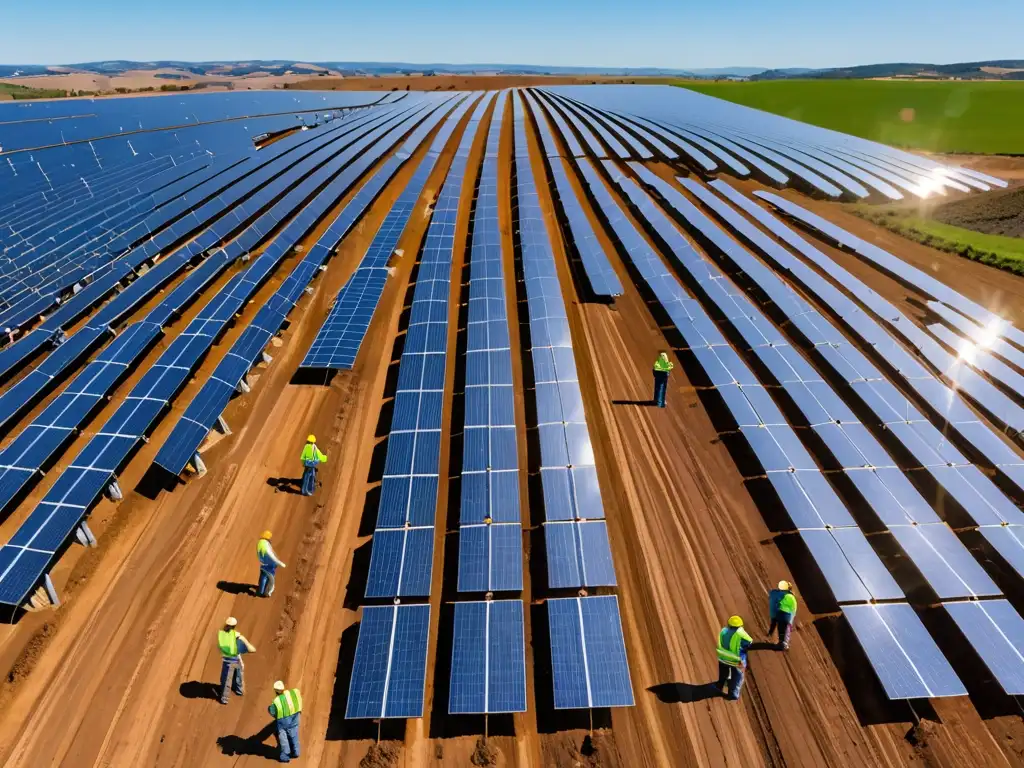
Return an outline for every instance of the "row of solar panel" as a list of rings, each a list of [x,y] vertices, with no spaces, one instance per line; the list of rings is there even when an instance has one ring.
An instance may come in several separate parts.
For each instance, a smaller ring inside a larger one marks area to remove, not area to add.
[[[359,177],[365,169],[350,164],[392,128],[386,124],[369,132],[340,152],[333,152],[311,168],[310,173],[223,251],[231,262],[266,239],[280,221],[291,220],[244,272],[235,275],[171,344],[61,476],[12,539],[0,552],[0,602],[17,607],[42,576],[52,559],[127,458],[185,381],[219,334],[294,245],[312,229],[316,223]]]
[[[392,157],[359,189],[277,291],[257,313],[249,327],[243,332],[189,406],[159,451],[154,462],[174,475],[179,474],[192,459],[252,366],[276,333],[309,284],[341,242],[404,162],[404,158]],[[366,172],[408,129],[413,115],[400,122],[373,147],[362,154],[351,166],[352,171]]]

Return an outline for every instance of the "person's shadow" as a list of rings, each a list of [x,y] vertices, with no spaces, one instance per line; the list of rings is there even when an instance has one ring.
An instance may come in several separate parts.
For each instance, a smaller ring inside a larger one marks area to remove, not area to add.
[[[652,399],[648,400],[638,400],[616,399],[611,401],[612,405],[629,405],[653,407],[657,405],[656,401]]]
[[[664,683],[651,686],[648,690],[656,695],[661,702],[670,704],[691,703],[724,696],[714,681],[703,684],[677,683]]]
[[[267,479],[267,484],[276,489],[276,491],[290,494],[301,495],[301,478],[272,477]]]
[[[218,684],[199,681],[189,681],[179,685],[179,692],[183,697],[191,699],[207,699],[217,701],[219,697],[220,686]]]
[[[217,739],[217,743],[223,754],[227,756],[249,755],[254,756],[259,756],[275,760],[280,756],[278,746],[265,743],[268,737],[276,733],[276,726],[274,722],[270,722],[260,731],[254,735],[247,738],[235,735],[222,736]]]
[[[221,580],[216,583],[216,588],[226,593],[236,595],[243,594],[252,596],[256,596],[257,592],[258,586],[253,584]]]

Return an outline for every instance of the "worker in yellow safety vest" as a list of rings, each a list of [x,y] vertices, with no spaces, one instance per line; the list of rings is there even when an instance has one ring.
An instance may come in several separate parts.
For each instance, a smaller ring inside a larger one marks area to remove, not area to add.
[[[255,652],[255,647],[237,631],[237,619],[229,616],[225,621],[224,628],[218,632],[218,646],[222,655],[222,664],[219,700],[221,704],[227,704],[229,684],[235,695],[242,696],[244,692],[244,666],[241,658],[243,654]]]
[[[299,732],[299,723],[302,706],[301,694],[298,688],[286,690],[283,681],[275,681],[274,686],[276,696],[268,709],[270,714],[275,718],[276,732],[279,748],[279,762],[289,762],[292,758],[300,757]]]
[[[302,495],[311,496],[315,490],[317,483],[317,468],[319,464],[326,463],[328,456],[317,448],[315,435],[310,434],[304,447],[300,458],[303,465],[302,488]]]
[[[667,351],[661,351],[656,359],[653,367],[654,383],[654,392],[653,401],[659,408],[665,408],[665,403],[669,374],[674,367],[674,363],[670,360]]]
[[[260,573],[257,593],[259,597],[270,597],[274,591],[276,567],[286,567],[285,563],[277,557],[270,542],[272,535],[271,531],[267,530],[262,533],[257,545],[257,553],[260,565]]]
[[[767,636],[770,638],[778,627],[778,647],[782,650],[788,650],[790,643],[790,636],[797,609],[797,600],[792,592],[790,582],[783,580],[778,583],[777,589],[771,590],[769,594],[769,612],[770,624]]]
[[[753,641],[750,635],[744,630],[742,617],[734,615],[728,619],[728,625],[720,631],[716,648],[719,670],[718,689],[722,691],[728,683],[727,699],[735,701],[739,699],[747,661],[747,652]]]

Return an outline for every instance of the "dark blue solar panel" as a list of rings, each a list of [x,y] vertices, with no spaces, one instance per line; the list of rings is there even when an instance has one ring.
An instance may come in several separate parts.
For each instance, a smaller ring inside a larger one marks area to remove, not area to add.
[[[449,714],[522,712],[526,710],[526,682],[523,603],[518,600],[458,603],[455,608],[452,666],[449,705]]]
[[[420,528],[377,529],[374,533],[366,594],[367,598],[429,596],[431,588],[434,534],[434,527]]]
[[[555,588],[606,586],[615,586],[616,582],[606,524],[603,520],[591,521],[546,523],[544,527],[548,572],[548,587]]]
[[[621,626],[617,597],[601,596],[551,600],[547,601],[552,657],[555,709],[563,709],[632,706],[634,702]]]
[[[363,608],[345,718],[399,718],[422,717],[423,711],[427,648],[430,615],[430,605],[399,605],[393,606]]]
[[[458,592],[521,591],[523,584],[521,526],[517,523],[495,523],[488,525],[464,525],[460,527],[459,548]]]

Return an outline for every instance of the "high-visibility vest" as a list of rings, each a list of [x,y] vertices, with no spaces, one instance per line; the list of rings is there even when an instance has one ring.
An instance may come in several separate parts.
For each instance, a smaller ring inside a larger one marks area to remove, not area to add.
[[[659,372],[669,372],[674,368],[674,363],[659,356],[655,361],[654,366],[654,371]]]
[[[261,538],[258,543],[257,550],[258,557],[261,563],[267,560],[270,547],[269,540]]]
[[[739,666],[743,660],[740,654],[742,641],[752,642],[752,638],[749,635],[742,627],[733,629],[728,627],[722,629],[718,637],[718,642],[716,652],[719,661],[730,666]],[[728,639],[728,647],[724,644],[726,640],[726,634],[732,631],[732,635]]]
[[[779,611],[790,614],[790,618],[795,617],[797,609],[797,601],[795,597],[791,592],[787,592],[782,598],[779,605]]]
[[[226,631],[222,630],[218,632],[218,645],[224,657],[235,657],[239,655],[238,648],[238,639],[239,635],[237,631],[233,630]]]
[[[302,701],[299,689],[291,689],[280,694],[274,699],[273,704],[276,714],[276,718],[279,719],[293,715],[302,710]]]
[[[314,443],[307,443],[304,447],[300,459],[303,462],[310,462],[325,463],[327,460],[327,456],[323,452],[322,453]]]

